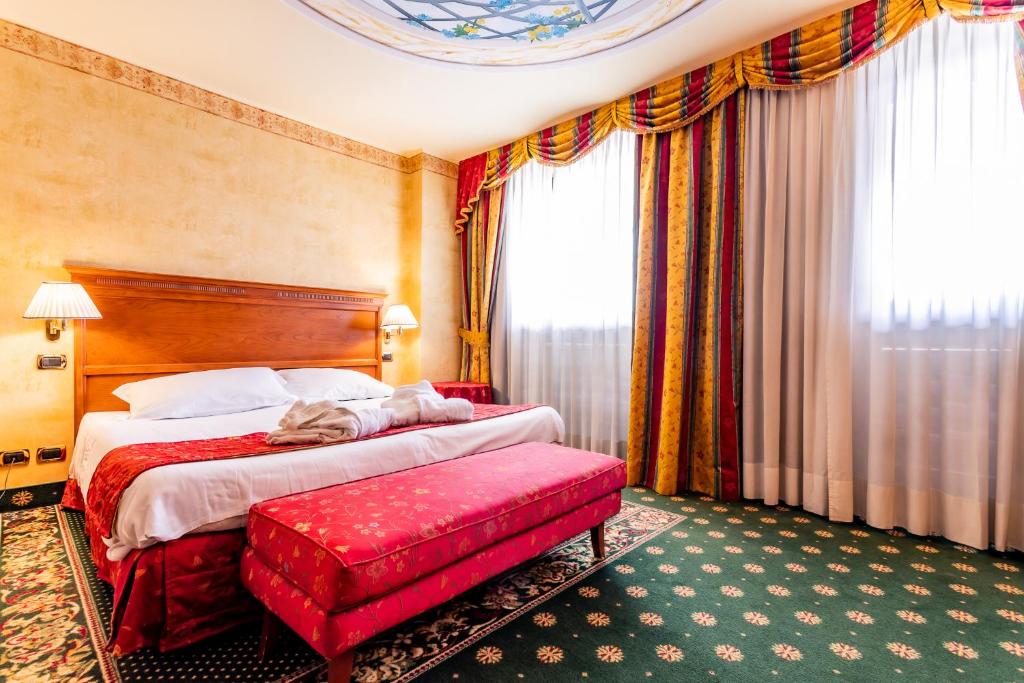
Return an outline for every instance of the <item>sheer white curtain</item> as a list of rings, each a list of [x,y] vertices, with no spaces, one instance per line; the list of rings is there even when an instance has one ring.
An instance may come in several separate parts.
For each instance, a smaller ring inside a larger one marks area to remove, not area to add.
[[[539,402],[555,407],[565,420],[567,445],[624,457],[630,382],[636,167],[636,135],[618,131],[573,165],[554,168],[531,162],[509,180],[506,198],[505,238],[492,334],[492,378],[498,395],[512,403]]]
[[[1019,202],[1024,189],[1024,119],[1014,74],[1012,24],[964,25],[942,18],[927,25],[877,59],[827,85],[799,92],[753,92],[748,105],[744,296],[744,495],[795,504],[842,521],[857,515],[880,527],[900,526],[919,534],[936,533],[969,545],[1024,548],[1024,266],[1024,222]]]

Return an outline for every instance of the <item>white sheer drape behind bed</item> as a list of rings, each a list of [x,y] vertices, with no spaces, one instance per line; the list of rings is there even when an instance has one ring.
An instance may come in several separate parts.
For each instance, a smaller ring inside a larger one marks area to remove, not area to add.
[[[1024,116],[1014,75],[1012,25],[962,25],[943,18],[926,25],[879,58],[825,86],[790,92],[751,92],[748,108],[744,256],[744,495],[796,504],[840,521],[859,515],[878,527],[902,526],[918,534],[936,533],[969,545],[1024,548],[1024,265],[1024,211]]]
[[[636,167],[636,135],[617,131],[575,164],[563,167],[544,166],[532,161],[509,180],[506,201],[505,239],[492,332],[492,380],[499,398],[512,403],[541,402],[555,407],[566,422],[566,445],[624,457],[627,434],[632,328],[633,256]]]

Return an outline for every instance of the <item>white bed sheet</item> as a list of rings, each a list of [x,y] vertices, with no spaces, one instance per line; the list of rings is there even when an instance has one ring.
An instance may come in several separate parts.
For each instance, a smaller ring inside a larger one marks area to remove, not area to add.
[[[149,469],[137,478],[123,493],[106,555],[111,559],[121,559],[131,550],[179,538],[191,532],[243,527],[249,506],[260,501],[530,441],[562,442],[565,425],[555,409],[541,407],[486,420],[415,430],[384,437],[305,450],[223,460],[176,464]],[[130,420],[127,412],[99,412],[86,414],[81,422],[69,471],[87,496],[93,474],[102,458],[114,448],[135,443],[166,442],[234,436],[273,430],[288,405],[240,413],[207,417],[158,420]],[[378,406],[384,399],[344,402],[351,408]]]

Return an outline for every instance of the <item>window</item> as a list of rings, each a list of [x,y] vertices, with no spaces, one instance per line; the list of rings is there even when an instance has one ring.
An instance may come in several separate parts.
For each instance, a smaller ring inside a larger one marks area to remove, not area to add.
[[[1024,292],[1024,214],[1019,206],[1024,187],[1024,113],[1014,71],[1010,27],[976,27],[963,32],[944,19],[931,31],[920,33],[921,50],[898,52],[899,65],[880,78],[876,86],[886,95],[873,98],[874,105],[855,112],[856,125],[867,127],[871,142],[861,153],[861,165],[869,175],[868,221],[870,242],[863,250],[871,275],[873,324],[883,327],[891,323],[919,330],[932,325],[985,325],[1010,313],[1015,321]]]
[[[531,163],[510,178],[506,200],[505,242],[500,272],[499,303],[496,309],[494,363],[505,368],[495,373],[495,388],[512,402],[544,402],[558,409],[566,423],[566,444],[624,457],[627,429],[633,313],[633,280],[636,186],[636,135],[618,131],[573,165],[553,167]]]

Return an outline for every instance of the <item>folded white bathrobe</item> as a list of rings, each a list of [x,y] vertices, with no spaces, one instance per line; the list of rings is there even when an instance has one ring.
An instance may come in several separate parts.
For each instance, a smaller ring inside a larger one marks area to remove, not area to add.
[[[334,401],[325,400],[308,404],[300,400],[293,404],[279,422],[279,429],[269,433],[265,441],[271,445],[293,444],[297,445],[338,443],[368,436],[387,429],[392,426],[395,415],[394,411],[383,408],[365,408],[354,410],[340,406]]]
[[[403,426],[422,423],[437,423],[469,421],[473,414],[473,405],[469,401],[459,398],[448,399],[439,394],[428,381],[423,380],[416,384],[399,386],[390,398],[381,404],[382,409],[391,409],[394,413],[393,426]]]

